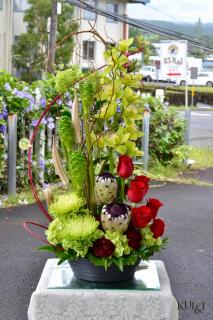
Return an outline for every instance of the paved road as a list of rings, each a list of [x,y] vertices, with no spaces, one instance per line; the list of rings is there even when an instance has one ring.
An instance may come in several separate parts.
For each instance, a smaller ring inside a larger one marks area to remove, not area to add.
[[[183,308],[185,300],[190,307],[190,300],[196,305],[205,302],[204,311],[201,313],[195,313],[192,308],[180,311],[180,320],[213,320],[213,278],[212,274],[213,266],[213,211],[212,188],[186,185],[167,184],[162,187],[151,188],[150,196],[158,197],[167,205],[162,209],[161,216],[166,220],[168,228],[167,235],[171,237],[170,243],[167,249],[153,258],[163,260],[165,264],[171,280],[172,289],[175,296]],[[27,320],[27,310],[31,294],[35,288],[39,278],[46,259],[52,256],[46,253],[38,252],[34,249],[41,244],[23,231],[22,226],[23,220],[29,219],[44,221],[35,205],[29,205],[31,206],[0,210],[0,317],[1,320]]]
[[[191,113],[190,128],[190,144],[200,148],[208,148],[213,149],[213,111],[207,110],[206,111],[202,110],[203,111],[192,111]],[[180,112],[181,116],[184,117],[184,112]]]

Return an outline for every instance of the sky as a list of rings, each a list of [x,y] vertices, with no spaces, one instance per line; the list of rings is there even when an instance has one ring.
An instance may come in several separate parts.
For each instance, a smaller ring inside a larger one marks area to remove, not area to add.
[[[213,22],[213,0],[155,0],[151,0],[150,3],[145,6],[141,4],[128,4],[128,9],[127,9],[129,17],[139,19],[160,20],[164,20],[178,22],[193,22],[191,23],[197,22],[200,16],[202,23]]]

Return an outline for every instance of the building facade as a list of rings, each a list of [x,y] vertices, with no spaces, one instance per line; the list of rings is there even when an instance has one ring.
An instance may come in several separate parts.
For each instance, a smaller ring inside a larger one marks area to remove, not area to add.
[[[24,16],[24,12],[28,6],[27,0],[0,0],[0,69],[2,68],[12,73],[12,54],[11,49],[13,44],[18,38],[19,34],[26,32],[26,25],[23,20]],[[79,30],[89,30],[93,24],[97,31],[105,40],[107,42],[112,44],[124,38],[128,38],[128,27],[127,25],[109,18],[104,17],[88,11],[80,9],[76,7],[75,9],[74,18],[79,22]],[[99,67],[104,64],[103,53],[105,50],[105,45],[88,33],[83,33],[78,36],[76,40],[76,47],[74,51],[72,62],[79,63],[82,69],[87,69],[94,65],[95,67]],[[127,2],[130,3],[139,2],[144,4],[150,0],[131,1],[121,0],[89,0],[87,3],[117,14],[122,15],[126,14]]]
[[[93,25],[95,30],[102,36],[107,43],[113,44],[124,38],[128,38],[128,26],[122,23],[112,19],[84,10],[77,8],[75,10],[75,18],[79,23],[79,31],[90,30]],[[76,43],[75,51],[73,57],[73,62],[80,64],[83,70],[86,70],[94,65],[96,68],[104,65],[103,53],[106,49],[104,44],[97,38],[93,37],[91,33],[84,33],[77,36]],[[126,1],[122,0],[107,1],[105,0],[91,0],[86,2],[93,6],[97,6],[102,9],[121,15],[126,14],[126,9],[127,5]]]
[[[8,72],[12,72],[12,53],[11,51],[12,45],[17,39],[20,34],[26,32],[26,26],[23,21],[24,13],[28,5],[27,0],[0,0],[0,68],[7,70]]]

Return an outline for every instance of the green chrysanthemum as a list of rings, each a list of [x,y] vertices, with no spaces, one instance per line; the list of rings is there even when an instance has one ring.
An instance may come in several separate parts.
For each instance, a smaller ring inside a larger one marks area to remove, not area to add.
[[[57,200],[50,204],[49,211],[54,217],[60,217],[68,214],[77,213],[79,210],[85,203],[84,199],[80,197],[78,197],[78,195],[74,193],[69,193],[71,194],[61,195],[59,196]]]
[[[93,216],[87,214],[82,216],[76,216],[69,219],[64,219],[60,221],[57,219],[50,223],[49,228],[46,232],[48,241],[54,244],[61,244],[66,251],[70,249],[76,251],[77,255],[83,257],[87,254],[88,250],[93,244],[94,241],[98,239],[103,235],[102,231],[98,229],[99,223]]]

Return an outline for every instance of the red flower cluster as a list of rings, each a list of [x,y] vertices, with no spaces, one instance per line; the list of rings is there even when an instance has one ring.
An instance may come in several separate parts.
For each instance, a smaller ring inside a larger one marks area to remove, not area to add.
[[[134,229],[129,229],[126,231],[126,235],[128,239],[128,244],[131,248],[135,250],[139,249],[140,245],[141,245],[142,237],[140,232]]]
[[[158,213],[159,208],[164,205],[164,204],[159,201],[159,200],[154,198],[150,198],[148,202],[147,203],[147,208],[148,206],[151,210],[152,214],[152,218],[155,219]]]
[[[145,176],[136,176],[130,183],[130,184],[129,188],[127,192],[128,200],[135,203],[139,203],[141,202],[148,191],[149,187],[148,182],[149,182],[149,178]]]
[[[132,223],[133,227],[138,228],[145,228],[147,225],[152,219],[152,214],[150,208],[149,208],[146,206],[141,206],[137,208],[132,208]]]
[[[134,170],[134,166],[132,160],[129,156],[125,155],[121,155],[119,158],[119,162],[117,168],[117,172],[119,177],[126,179],[130,177],[132,174]]]
[[[150,226],[150,229],[153,233],[154,238],[157,238],[163,235],[165,228],[165,222],[161,219],[156,219],[152,222],[154,223]]]
[[[104,237],[102,237],[94,242],[93,245],[92,250],[93,254],[97,257],[102,257],[106,258],[112,256],[113,252],[114,252],[115,248],[114,244],[108,239],[107,239]]]
[[[149,198],[146,205],[142,205],[136,208],[132,208],[132,219],[131,221],[132,229],[128,230],[126,234],[128,238],[130,247],[136,250],[140,245],[141,240],[141,236],[140,232],[134,229],[134,228],[139,229],[144,228],[153,220],[152,224],[150,226],[151,231],[152,231],[155,238],[159,237],[164,233],[165,225],[164,221],[161,219],[156,219],[159,209],[164,204],[157,199],[153,198]],[[149,178],[145,176],[141,175],[136,177],[132,179],[127,187],[126,193],[129,201],[134,203],[138,203],[142,202],[149,189]],[[133,174],[134,168],[132,160],[129,156],[125,155],[119,156],[119,161],[117,169],[118,176],[124,179],[130,178]]]

